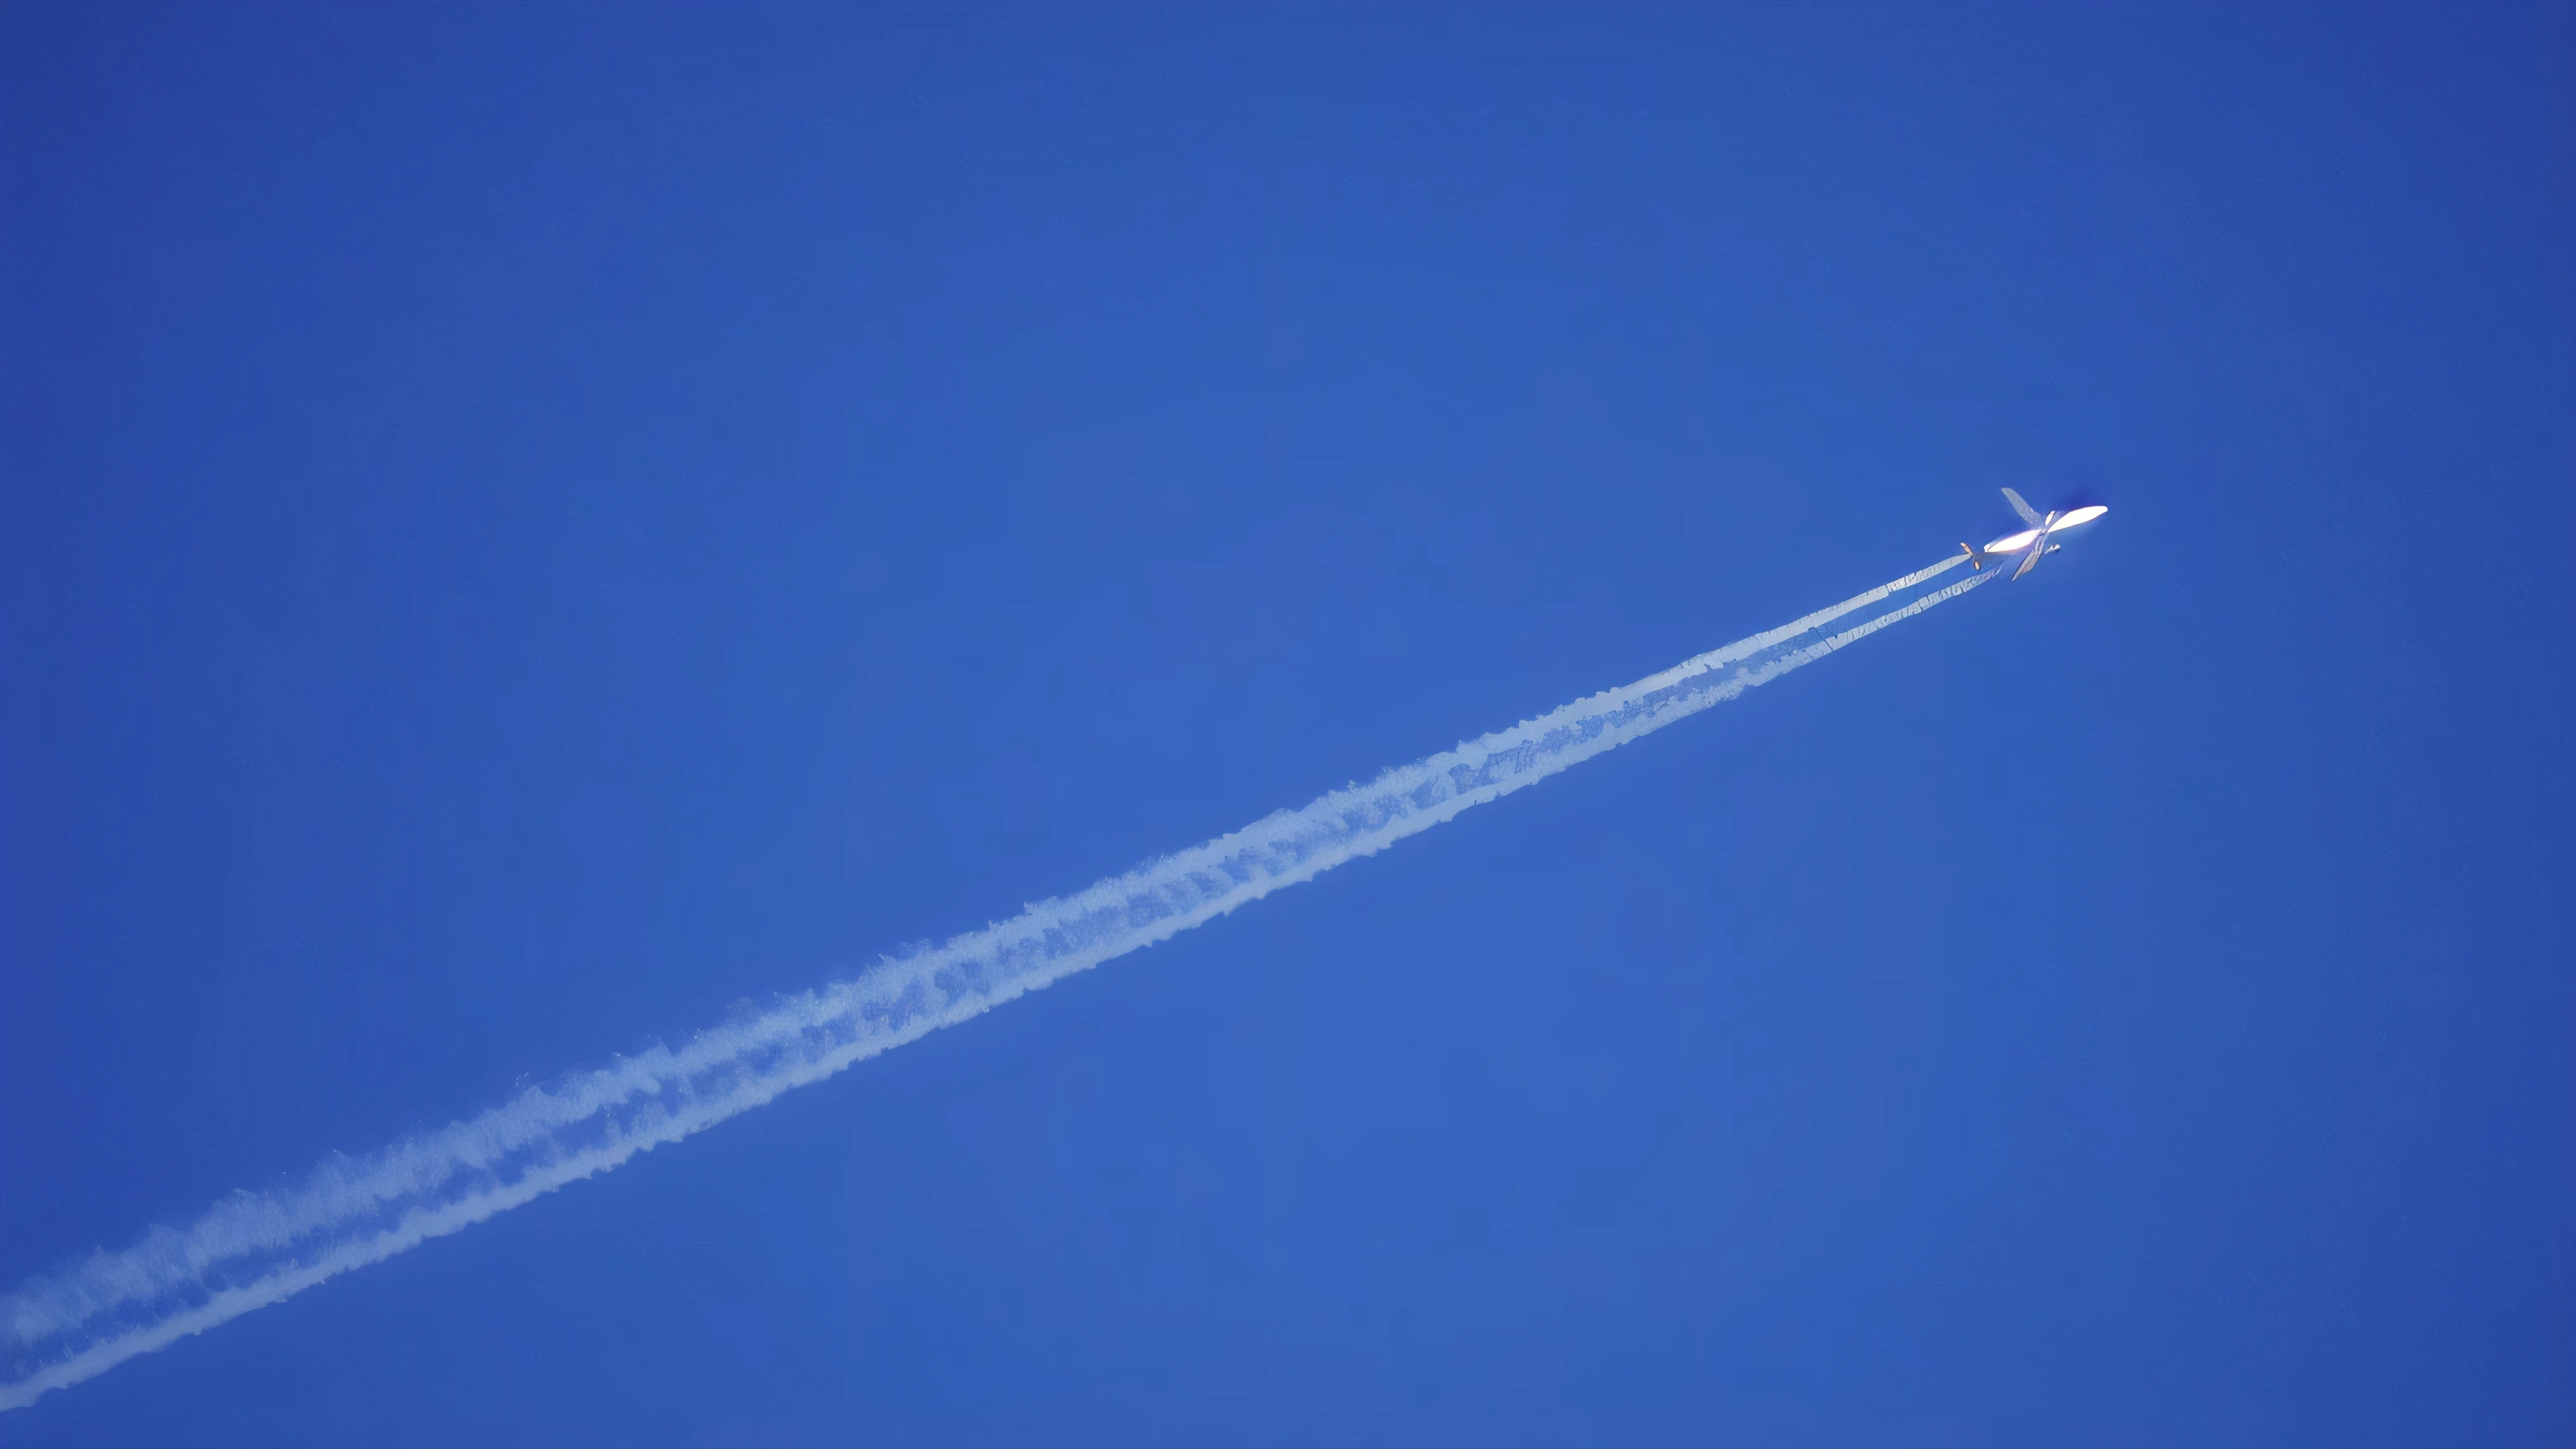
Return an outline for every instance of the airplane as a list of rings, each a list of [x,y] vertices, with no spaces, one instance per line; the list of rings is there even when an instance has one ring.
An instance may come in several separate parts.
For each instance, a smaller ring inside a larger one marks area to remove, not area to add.
[[[1993,541],[1981,549],[1962,542],[1961,547],[1974,568],[1982,569],[1988,561],[2000,563],[1996,555],[2025,554],[2010,577],[2016,581],[2030,572],[2043,554],[2056,551],[2060,546],[2053,537],[2090,524],[2108,512],[2107,506],[2094,505],[2063,512],[2053,510],[2044,516],[2030,506],[2016,491],[2006,486],[2001,491],[2019,516],[2031,528]]]

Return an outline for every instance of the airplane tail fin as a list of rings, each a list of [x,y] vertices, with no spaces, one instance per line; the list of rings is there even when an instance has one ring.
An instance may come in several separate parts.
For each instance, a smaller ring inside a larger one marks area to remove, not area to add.
[[[2028,504],[2016,491],[2009,487],[2004,487],[2001,491],[2023,522],[2033,528],[2042,525],[2042,516]]]
[[[1990,556],[1983,551],[1964,541],[1960,545],[1964,554],[1974,569],[1981,569]]]

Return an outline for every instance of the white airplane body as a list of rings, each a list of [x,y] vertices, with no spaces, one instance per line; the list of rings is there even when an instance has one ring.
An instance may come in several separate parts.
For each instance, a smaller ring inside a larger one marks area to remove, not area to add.
[[[2043,555],[2060,547],[2057,538],[2094,522],[2108,512],[2106,506],[2094,505],[2067,511],[2052,511],[2043,515],[2029,506],[2016,491],[2008,487],[2000,490],[2029,529],[1994,540],[1981,550],[1964,543],[1960,545],[1974,567],[1981,569],[1990,560],[2000,561],[2000,556],[2023,555],[2010,577],[2016,581],[2029,573]]]

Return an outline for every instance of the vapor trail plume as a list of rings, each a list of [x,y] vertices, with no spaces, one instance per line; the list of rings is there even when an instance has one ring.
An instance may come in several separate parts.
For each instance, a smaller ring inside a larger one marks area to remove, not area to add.
[[[233,1195],[185,1227],[154,1226],[137,1245],[26,1283],[0,1305],[0,1409],[14,1407],[354,1268],[376,1262],[729,1118],[862,1060],[1364,855],[1759,685],[1990,580],[1982,572],[1828,634],[1827,627],[1908,592],[1965,561],[1954,557],[1777,628],[1342,790],[945,943],[702,1033],[676,1051],[661,1047],[539,1087],[471,1119],[359,1158],[329,1157],[297,1188]]]

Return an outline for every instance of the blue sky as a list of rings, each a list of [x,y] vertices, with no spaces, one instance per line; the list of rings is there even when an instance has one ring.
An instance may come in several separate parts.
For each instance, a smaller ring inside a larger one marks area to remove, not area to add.
[[[1996,487],[2115,511],[2049,564],[1459,821],[492,1221],[0,1416],[0,1443],[2067,1443],[2560,1443],[2576,1435],[2576,505],[2576,28],[2566,7],[2416,8],[131,8],[0,9],[0,327],[0,1279],[9,1284],[304,1171],[956,931],[1844,597],[2009,524]]]

